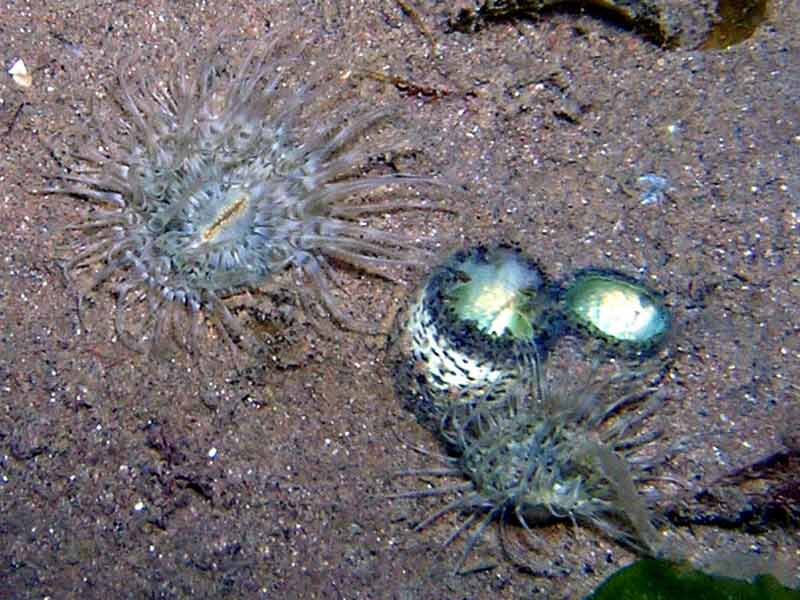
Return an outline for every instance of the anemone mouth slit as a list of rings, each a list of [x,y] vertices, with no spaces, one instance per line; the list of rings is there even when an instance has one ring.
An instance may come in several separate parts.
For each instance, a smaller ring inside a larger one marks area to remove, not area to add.
[[[137,77],[131,74],[139,61],[136,55],[119,61],[116,87],[110,95],[113,102],[93,108],[91,124],[71,155],[76,164],[44,192],[70,195],[86,202],[86,219],[69,227],[74,239],[64,262],[73,281],[78,273],[92,273],[90,290],[112,283],[118,288],[115,327],[120,338],[139,351],[157,345],[191,321],[189,332],[197,332],[197,313],[238,345],[249,336],[226,306],[226,299],[243,291],[264,292],[287,271],[299,272],[297,295],[304,305],[317,304],[336,325],[363,325],[344,313],[331,292],[329,271],[333,262],[373,275],[426,262],[425,243],[372,225],[372,215],[411,210],[441,210],[440,206],[426,198],[386,200],[386,190],[435,188],[435,178],[401,173],[373,174],[367,164],[382,148],[369,148],[368,134],[391,124],[393,111],[343,103],[330,93],[335,80],[328,77],[326,61],[306,61],[306,46],[293,50],[290,36],[278,33],[265,43],[251,43],[240,61],[225,54],[227,37],[221,37],[204,52],[196,65],[184,58],[161,79],[152,73]],[[146,304],[155,316],[131,328],[125,317],[132,305]],[[305,83],[293,86],[296,73]]]

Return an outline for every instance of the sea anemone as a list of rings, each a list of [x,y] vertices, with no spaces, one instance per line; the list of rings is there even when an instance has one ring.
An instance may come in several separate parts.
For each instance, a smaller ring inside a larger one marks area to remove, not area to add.
[[[450,424],[440,432],[450,453],[444,468],[403,471],[400,475],[461,477],[467,481],[460,485],[395,494],[394,498],[414,498],[458,494],[456,498],[417,525],[415,530],[422,530],[447,513],[458,512],[467,516],[445,543],[445,547],[477,523],[455,568],[458,572],[490,522],[501,523],[501,535],[507,522],[516,522],[535,540],[534,527],[561,519],[589,526],[646,555],[657,554],[663,541],[653,524],[648,504],[657,496],[654,489],[649,496],[639,493],[638,486],[653,477],[652,470],[669,456],[646,447],[660,435],[657,431],[644,431],[643,424],[661,403],[661,397],[645,380],[643,373],[629,372],[607,377],[594,377],[581,386],[546,388],[536,363],[508,390],[502,401],[474,404],[471,412],[452,411]]]
[[[45,191],[72,195],[92,204],[86,220],[70,228],[79,233],[63,265],[68,276],[95,269],[89,290],[109,282],[116,295],[115,329],[121,341],[143,352],[168,338],[190,343],[206,318],[215,324],[223,336],[243,346],[248,335],[224,299],[244,291],[268,293],[283,284],[276,276],[287,270],[295,272],[293,294],[301,305],[321,306],[339,326],[375,332],[366,319],[356,323],[338,304],[330,287],[335,267],[346,265],[373,274],[386,275],[387,268],[420,264],[428,254],[410,237],[368,226],[357,219],[392,211],[431,207],[423,201],[390,201],[376,193],[360,204],[347,201],[386,186],[405,187],[431,182],[430,178],[362,170],[378,152],[364,148],[363,136],[387,120],[388,113],[360,105],[333,105],[326,94],[324,61],[307,60],[303,49],[287,48],[289,36],[275,35],[269,43],[253,45],[240,61],[227,57],[220,48],[226,40],[220,38],[194,68],[180,61],[174,72],[135,79],[129,75],[130,60],[120,65],[112,102],[96,110],[79,149],[71,153],[79,163],[58,178],[62,181]],[[304,85],[291,86],[295,73]],[[386,154],[399,150],[396,146],[380,149]]]
[[[581,333],[596,341],[609,353],[624,356],[636,356],[649,354],[662,344],[670,330],[671,316],[659,295],[631,277],[615,271],[595,269],[585,269],[574,274],[562,295],[561,308],[566,320],[575,332]]]
[[[502,396],[505,388],[513,383],[519,372],[518,365],[528,357],[545,354],[551,332],[550,312],[553,305],[549,287],[538,265],[516,248],[506,244],[478,246],[458,251],[434,270],[412,299],[407,310],[398,317],[396,331],[387,357],[395,373],[398,390],[423,423],[437,428],[441,417],[456,405],[467,407],[477,398],[487,403],[489,396]]]

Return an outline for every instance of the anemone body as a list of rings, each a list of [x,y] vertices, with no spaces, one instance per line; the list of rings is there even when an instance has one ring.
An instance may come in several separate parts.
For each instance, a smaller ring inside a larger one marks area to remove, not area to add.
[[[519,372],[518,365],[530,356],[544,354],[550,332],[548,312],[551,302],[548,286],[538,265],[515,248],[502,244],[493,246],[477,246],[457,252],[434,270],[412,299],[408,309],[398,320],[397,337],[388,356],[396,375],[398,390],[423,423],[439,429],[441,420],[453,406],[469,407],[477,398],[485,402],[491,396],[502,396],[506,388],[514,383]]]
[[[503,398],[487,403],[475,403],[469,413],[452,410],[448,427],[439,431],[450,452],[446,468],[432,471],[408,471],[403,474],[431,474],[463,477],[467,482],[460,486],[399,494],[407,498],[451,494],[455,488],[461,495],[416,527],[421,530],[448,512],[461,512],[467,518],[446,543],[450,542],[478,522],[457,565],[457,571],[491,522],[517,522],[533,537],[533,528],[560,519],[587,525],[645,554],[656,554],[659,548],[659,535],[652,523],[647,498],[637,490],[662,460],[644,449],[659,433],[642,431],[642,425],[661,402],[651,389],[642,387],[636,374],[618,375],[609,379],[593,381],[579,387],[572,386],[550,390],[544,389],[537,366],[533,372],[519,376],[523,384],[510,387]]]
[[[369,272],[379,272],[388,266],[418,264],[425,253],[409,238],[356,223],[364,215],[421,207],[416,204],[375,200],[357,205],[347,203],[355,195],[393,184],[402,187],[423,180],[397,174],[361,176],[358,171],[374,153],[359,146],[364,134],[386,118],[386,114],[358,106],[312,110],[325,87],[322,69],[306,74],[307,87],[293,90],[284,80],[291,69],[306,68],[300,54],[290,59],[280,40],[254,46],[241,61],[229,60],[215,46],[193,70],[183,63],[163,78],[169,83],[156,84],[154,76],[131,80],[124,65],[120,67],[115,103],[97,112],[83,148],[73,153],[81,160],[54,191],[88,200],[94,206],[88,219],[74,228],[81,232],[66,263],[68,274],[101,266],[92,282],[92,288],[110,280],[117,295],[116,326],[121,339],[143,350],[183,320],[193,321],[193,332],[206,316],[221,326],[219,330],[238,339],[244,334],[223,300],[238,291],[268,291],[278,273],[292,269],[300,283],[294,291],[301,303],[318,303],[342,326],[354,325],[330,293],[331,264],[344,263]],[[137,304],[145,308],[145,317],[133,310]]]

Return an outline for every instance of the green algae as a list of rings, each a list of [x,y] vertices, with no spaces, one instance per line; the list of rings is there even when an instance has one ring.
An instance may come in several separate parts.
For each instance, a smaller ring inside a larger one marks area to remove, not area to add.
[[[767,18],[767,0],[719,0],[717,12],[719,20],[712,28],[704,43],[699,47],[703,49],[722,49],[739,43],[751,37],[759,25]]]
[[[800,600],[800,591],[785,587],[772,575],[758,575],[751,581],[742,581],[728,577],[707,574],[686,564],[654,559],[644,559],[616,572],[597,588],[586,600],[669,600],[690,598],[694,600]]]
[[[725,48],[748,39],[766,18],[768,0],[697,0],[693,2],[677,3],[660,0],[483,0],[473,9],[461,9],[452,20],[452,24],[459,29],[474,29],[482,19],[503,18],[515,15],[542,15],[557,11],[576,11],[585,12],[636,31],[656,44],[669,48],[689,48],[712,49]]]

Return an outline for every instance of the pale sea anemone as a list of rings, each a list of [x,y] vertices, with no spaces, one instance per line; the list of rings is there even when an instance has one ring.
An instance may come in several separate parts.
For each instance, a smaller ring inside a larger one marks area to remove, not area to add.
[[[571,280],[564,290],[560,304],[566,320],[574,331],[582,333],[588,338],[597,342],[595,345],[613,355],[632,357],[643,357],[652,353],[663,344],[670,331],[671,315],[660,295],[634,279],[619,272],[591,268],[579,271],[571,276]]]
[[[345,266],[383,276],[389,268],[420,264],[427,254],[412,237],[383,230],[358,221],[380,213],[430,207],[423,199],[389,199],[381,188],[394,187],[406,191],[432,179],[398,173],[386,165],[381,173],[368,165],[370,158],[395,151],[400,147],[369,149],[363,139],[388,120],[386,112],[355,103],[332,103],[326,87],[331,63],[309,60],[305,48],[291,48],[289,35],[275,35],[270,42],[253,44],[241,59],[230,58],[220,49],[226,42],[220,38],[193,66],[179,60],[174,72],[137,78],[129,76],[130,60],[119,65],[118,88],[110,93],[114,101],[95,109],[79,149],[71,151],[78,163],[59,177],[62,182],[45,191],[76,196],[92,205],[84,221],[70,228],[77,232],[63,266],[72,281],[78,274],[92,272],[88,291],[109,284],[116,296],[115,326],[118,337],[127,345],[143,351],[171,339],[190,346],[206,319],[215,323],[221,335],[243,346],[250,337],[224,300],[243,291],[267,293],[286,281],[276,281],[283,271],[292,271],[291,293],[304,307],[319,307],[341,327],[374,331],[367,319],[354,320],[339,305],[331,288],[336,268]]]
[[[447,514],[457,512],[466,517],[444,544],[449,545],[463,533],[474,528],[455,570],[460,570],[467,557],[490,523],[499,522],[501,535],[509,522],[522,526],[535,546],[534,528],[560,519],[590,527],[646,555],[659,554],[663,540],[653,523],[649,505],[658,497],[655,488],[641,489],[649,480],[660,479],[652,473],[671,453],[656,450],[650,443],[660,436],[658,431],[644,429],[663,400],[643,373],[622,372],[610,377],[593,377],[582,385],[545,386],[537,363],[518,378],[519,383],[508,390],[501,402],[475,403],[470,413],[452,409],[450,420],[439,432],[449,453],[444,467],[402,471],[401,476],[446,476],[466,479],[460,484],[396,494],[393,498],[413,498],[457,495],[453,500],[415,526],[420,531]],[[537,561],[513,556],[518,563],[528,565]]]
[[[443,414],[456,404],[467,408],[477,399],[487,400],[490,395],[498,396],[516,380],[519,364],[528,356],[545,354],[552,334],[553,298],[544,274],[533,260],[511,245],[499,244],[488,246],[481,245],[460,250],[434,269],[409,303],[408,309],[399,315],[387,359],[394,372],[398,391],[423,424],[438,428]]]

